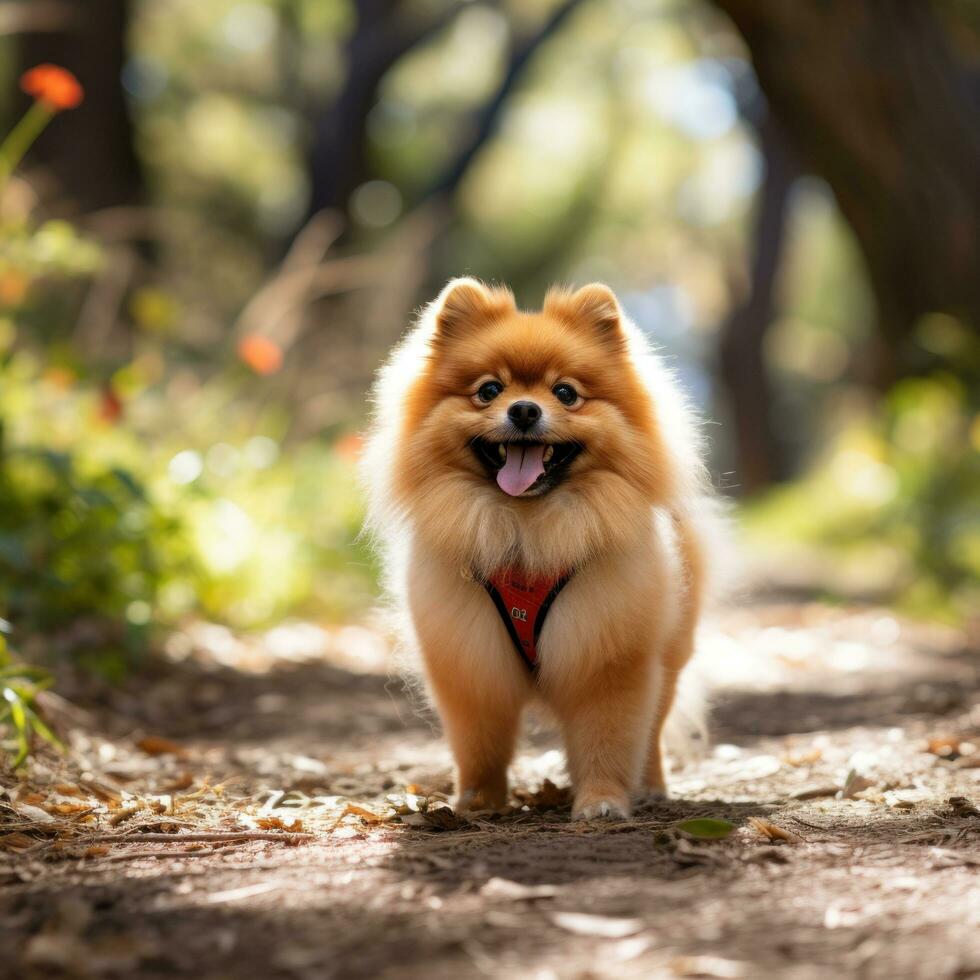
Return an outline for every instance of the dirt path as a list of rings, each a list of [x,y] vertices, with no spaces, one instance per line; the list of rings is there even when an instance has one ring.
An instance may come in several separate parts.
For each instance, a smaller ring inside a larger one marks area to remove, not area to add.
[[[175,643],[182,665],[156,669],[105,703],[59,710],[73,748],[67,761],[42,753],[26,778],[0,773],[0,975],[23,977],[654,977],[980,977],[980,657],[960,634],[903,623],[884,611],[835,609],[814,604],[770,604],[731,613],[708,643],[703,667],[717,689],[712,752],[674,772],[675,802],[640,808],[630,824],[570,823],[564,794],[540,783],[548,776],[561,784],[560,758],[548,733],[529,734],[515,777],[530,807],[500,820],[462,824],[438,798],[448,790],[449,757],[428,721],[378,669],[380,655],[370,634],[349,630],[327,641],[310,628],[282,629],[259,647],[242,647],[224,633],[205,631]],[[676,825],[695,816],[730,821],[736,828],[723,840],[697,840]]]

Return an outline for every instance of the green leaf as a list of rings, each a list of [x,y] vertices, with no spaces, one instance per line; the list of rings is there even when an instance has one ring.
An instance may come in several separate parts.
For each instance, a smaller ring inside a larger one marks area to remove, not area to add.
[[[25,706],[27,717],[33,731],[43,739],[53,746],[61,750],[65,750],[66,746],[32,708]]]
[[[4,654],[2,638],[0,638],[0,666],[0,680],[19,678],[34,680],[40,682],[46,681],[49,677],[48,672],[42,668],[9,663],[9,658]]]
[[[120,467],[114,467],[111,471],[113,475],[120,484],[127,489],[132,496],[141,500],[146,500],[146,495],[143,488],[133,475],[126,470]]]
[[[733,824],[725,820],[713,818],[696,818],[681,822],[677,825],[679,829],[693,837],[706,840],[723,839],[730,835],[734,828]]]
[[[8,702],[10,717],[13,724],[18,746],[18,752],[13,762],[13,768],[18,768],[26,759],[29,753],[29,733],[25,706],[19,694],[10,687],[4,687],[3,692],[4,698]]]

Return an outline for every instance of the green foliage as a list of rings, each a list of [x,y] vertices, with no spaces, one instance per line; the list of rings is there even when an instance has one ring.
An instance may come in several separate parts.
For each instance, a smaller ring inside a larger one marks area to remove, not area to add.
[[[9,745],[14,753],[12,763],[15,769],[25,761],[30,751],[32,735],[37,735],[53,745],[60,747],[61,743],[37,713],[35,701],[38,692],[50,685],[50,677],[45,671],[14,661],[8,648],[5,635],[10,629],[10,624],[0,619],[0,749],[8,744],[6,734],[10,736]]]
[[[77,380],[64,368],[40,371],[34,358],[20,352],[0,368],[0,562],[0,611],[28,636],[47,635],[45,650],[65,650],[111,676],[120,675],[147,645],[152,627],[172,625],[192,614],[244,628],[260,628],[298,610],[320,618],[343,618],[366,606],[375,589],[374,569],[370,554],[357,539],[363,510],[354,475],[357,441],[347,437],[331,445],[315,438],[283,452],[280,440],[255,429],[275,432],[274,412],[264,421],[245,411],[238,400],[243,379],[237,369],[206,384],[184,385],[177,399],[174,388],[148,382],[138,362],[115,380],[125,399]]]
[[[847,422],[824,455],[801,480],[778,489],[743,510],[745,528],[757,543],[796,542],[824,552],[832,560],[837,583],[826,583],[830,591],[875,593],[896,598],[900,606],[915,614],[963,620],[980,605],[980,411],[975,387],[945,370],[928,376],[900,381],[871,413]]]
[[[27,632],[78,631],[81,620],[130,625],[124,633],[99,631],[93,641],[106,646],[100,665],[106,670],[118,663],[119,648],[134,654],[143,646],[143,632],[165,573],[175,574],[174,561],[165,569],[157,543],[180,533],[178,522],[152,506],[139,482],[126,470],[113,466],[84,475],[71,454],[36,448],[5,449],[0,442],[0,591],[6,616]]]

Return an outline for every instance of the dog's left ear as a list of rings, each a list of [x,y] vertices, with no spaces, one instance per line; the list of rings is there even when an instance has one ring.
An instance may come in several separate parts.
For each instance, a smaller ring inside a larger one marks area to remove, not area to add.
[[[565,289],[551,289],[545,298],[544,312],[573,325],[590,329],[603,340],[619,345],[625,340],[622,328],[622,312],[615,295],[610,288],[600,283],[591,283],[573,292]]]

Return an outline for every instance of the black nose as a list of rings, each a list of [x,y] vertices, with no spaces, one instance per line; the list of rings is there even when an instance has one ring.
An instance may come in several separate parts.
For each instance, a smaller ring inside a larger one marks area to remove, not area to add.
[[[530,401],[523,400],[512,403],[508,409],[508,417],[515,426],[523,431],[530,429],[541,417],[542,413],[540,406]]]

